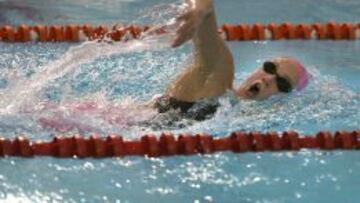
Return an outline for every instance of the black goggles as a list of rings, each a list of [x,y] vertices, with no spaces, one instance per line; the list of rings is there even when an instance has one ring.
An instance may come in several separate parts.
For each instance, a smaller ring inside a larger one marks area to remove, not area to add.
[[[276,76],[276,83],[277,87],[280,92],[288,93],[292,91],[292,87],[290,82],[285,78],[277,74],[277,68],[276,64],[270,61],[265,61],[263,65],[263,69],[266,73],[271,74]]]

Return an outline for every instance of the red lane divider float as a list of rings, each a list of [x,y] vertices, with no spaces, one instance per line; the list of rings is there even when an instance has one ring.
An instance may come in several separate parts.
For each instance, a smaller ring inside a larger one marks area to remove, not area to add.
[[[360,23],[342,23],[331,22],[327,23],[301,24],[282,23],[278,24],[274,23],[266,24],[241,24],[237,25],[225,24],[219,28],[219,32],[222,37],[229,41],[262,40],[299,39],[306,40],[310,39],[331,40],[356,40],[360,39]],[[40,25],[31,26],[27,25],[21,25],[17,27],[13,27],[8,25],[0,27],[0,41],[9,42],[27,42],[31,41],[46,42],[76,42],[88,40],[101,39],[105,37],[117,41],[132,38],[137,38],[143,33],[149,30],[150,26],[138,26],[134,25],[126,26],[117,26],[109,27],[105,26],[75,25],[70,24],[61,26],[55,25],[50,25],[46,26]],[[158,29],[155,33],[162,34],[165,30]]]
[[[297,132],[291,131],[287,131],[281,134],[274,132],[263,133],[257,132],[252,132],[248,133],[242,132],[234,132],[230,136],[217,138],[204,134],[191,135],[187,134],[181,134],[176,137],[171,134],[164,133],[157,137],[153,135],[147,135],[143,136],[138,140],[125,140],[120,136],[116,136],[112,135],[105,138],[94,135],[86,138],[80,136],[66,137],[56,137],[51,141],[46,142],[42,141],[38,141],[32,142],[23,137],[17,137],[13,140],[0,138],[0,156],[18,156],[22,157],[45,156],[52,156],[61,158],[74,157],[84,158],[87,157],[94,157],[98,158],[107,157],[140,156],[147,156],[152,157],[182,155],[207,154],[222,151],[231,151],[236,153],[243,152],[284,151],[297,151],[301,149],[310,149],[333,150],[339,149],[348,150],[360,150],[360,130],[351,132],[341,131],[332,134],[329,132],[320,132],[315,135],[309,136],[300,136]]]

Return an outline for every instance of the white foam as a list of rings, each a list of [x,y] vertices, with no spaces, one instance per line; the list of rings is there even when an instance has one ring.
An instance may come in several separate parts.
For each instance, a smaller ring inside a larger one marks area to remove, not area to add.
[[[144,35],[141,40],[135,40],[135,39],[125,42],[102,42],[90,41],[84,42],[80,45],[72,47],[60,58],[42,67],[41,70],[34,75],[28,80],[17,81],[17,83],[5,91],[0,93],[0,112],[5,113],[9,113],[16,112],[20,107],[26,103],[33,101],[36,94],[38,92],[50,82],[67,74],[72,72],[82,64],[89,63],[102,56],[109,56],[115,54],[142,52],[148,50],[157,50],[170,47],[171,41],[173,38],[173,32],[161,35]]]

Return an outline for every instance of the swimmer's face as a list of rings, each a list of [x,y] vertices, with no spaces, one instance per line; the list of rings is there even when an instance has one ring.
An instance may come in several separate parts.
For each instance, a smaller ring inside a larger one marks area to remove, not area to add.
[[[245,80],[235,92],[240,98],[260,100],[266,99],[275,94],[281,93],[285,93],[286,87],[291,87],[288,90],[294,89],[296,85],[299,78],[297,69],[296,68],[296,63],[290,58],[276,58],[267,61],[273,63],[269,65],[273,67],[268,68],[260,67]],[[275,70],[274,69],[274,65],[277,75],[273,73],[269,73],[269,69]]]

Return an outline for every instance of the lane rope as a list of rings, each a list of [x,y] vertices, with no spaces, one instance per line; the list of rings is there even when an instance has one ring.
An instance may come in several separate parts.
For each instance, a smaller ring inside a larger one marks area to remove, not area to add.
[[[322,23],[304,24],[306,23],[294,24],[287,22],[276,24],[278,23],[263,24],[259,23],[253,24],[237,24],[239,25],[225,24],[219,28],[219,33],[225,40],[230,41],[267,40],[294,40],[298,39],[305,40],[360,40],[360,23],[342,23],[334,22]],[[27,42],[31,41],[38,42],[77,42],[89,40],[102,39],[105,37],[115,41],[126,40],[130,38],[138,38],[143,33],[149,30],[151,26],[139,26],[135,25],[123,26],[108,26],[102,25],[98,26],[86,25],[78,25],[71,24],[67,25],[36,25],[32,26],[28,25],[22,25],[15,27],[8,25],[0,26],[0,41],[7,42]],[[158,35],[165,31],[158,30]]]
[[[120,136],[112,135],[105,137],[101,137],[94,135],[87,138],[77,135],[70,137],[58,136],[50,141],[29,141],[29,139],[22,137],[18,137],[11,139],[0,138],[0,157],[17,156],[21,157],[50,156],[61,158],[67,158],[76,157],[81,158],[92,157],[96,158],[134,156],[146,156],[151,157],[200,154],[207,154],[224,151],[231,151],[236,153],[245,152],[256,152],[271,151],[275,152],[284,151],[298,151],[302,149],[335,150],[360,150],[360,130],[355,131],[339,131],[333,134],[326,131],[321,131],[314,135],[306,135],[302,136],[294,131],[286,131],[280,134],[273,132],[262,133],[260,132],[233,132],[229,136],[221,137],[215,137],[205,134],[198,134],[194,135],[186,134],[181,134],[176,137],[171,134],[163,133],[159,136],[151,135],[145,135],[137,140],[126,140]]]

